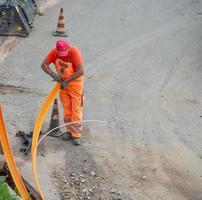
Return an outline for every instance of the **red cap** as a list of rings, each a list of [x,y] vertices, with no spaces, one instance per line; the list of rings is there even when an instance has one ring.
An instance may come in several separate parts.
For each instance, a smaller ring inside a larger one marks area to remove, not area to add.
[[[64,39],[61,39],[56,42],[57,55],[60,57],[62,57],[68,55],[68,51],[69,45],[68,41]]]

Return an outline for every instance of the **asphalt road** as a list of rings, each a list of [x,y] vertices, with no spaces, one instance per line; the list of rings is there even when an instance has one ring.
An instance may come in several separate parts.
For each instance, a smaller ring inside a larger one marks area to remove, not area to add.
[[[51,37],[51,32],[55,30],[60,6],[65,8],[66,27],[69,33],[69,41],[80,48],[85,58],[85,92],[86,98],[84,119],[107,121],[104,123],[85,123],[86,132],[83,136],[83,145],[86,151],[91,154],[97,165],[102,167],[111,178],[111,184],[116,186],[131,199],[146,200],[156,199],[161,200],[202,200],[202,136],[201,132],[202,126],[202,70],[201,66],[202,60],[202,0],[185,0],[181,1],[169,0],[162,1],[158,0],[114,0],[106,1],[92,0],[78,1],[62,0],[57,3],[49,8],[44,11],[44,16],[36,16],[35,27],[28,38],[19,38],[13,42],[14,46],[9,55],[1,65],[0,70],[0,84],[27,88],[22,92],[5,87],[0,95],[0,99],[4,106],[8,128],[12,136],[17,129],[32,129],[38,110],[45,96],[53,85],[49,78],[40,70],[40,64],[49,49],[53,47],[57,38]],[[17,144],[13,136],[13,145],[17,148]],[[47,119],[45,125],[49,124]]]

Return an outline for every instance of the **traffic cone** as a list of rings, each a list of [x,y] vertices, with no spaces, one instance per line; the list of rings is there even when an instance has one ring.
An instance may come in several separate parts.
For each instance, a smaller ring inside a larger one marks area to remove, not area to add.
[[[4,155],[2,154],[4,154],[1,143],[0,144],[0,154]]]
[[[50,123],[49,127],[49,131],[59,126],[59,118],[58,103],[56,98],[54,101],[52,112]],[[62,132],[61,132],[60,128],[59,128],[55,130],[48,135],[54,137],[58,137],[62,136]]]
[[[51,34],[54,36],[68,37],[68,36],[65,30],[65,25],[64,20],[65,22],[64,17],[64,12],[63,8],[61,8],[59,18],[57,25],[56,31],[55,31]]]

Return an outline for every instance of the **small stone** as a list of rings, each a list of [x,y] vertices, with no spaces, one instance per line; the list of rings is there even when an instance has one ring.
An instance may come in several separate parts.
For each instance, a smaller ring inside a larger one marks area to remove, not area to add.
[[[116,190],[115,189],[111,189],[110,192],[112,194],[116,194]]]
[[[96,175],[94,171],[91,171],[91,176],[95,176]]]
[[[79,182],[84,183],[87,181],[85,179],[80,179],[82,180]]]
[[[154,167],[153,172],[156,172],[157,168],[155,168]]]
[[[88,193],[88,189],[86,188],[85,187],[82,191],[82,193],[87,194]]]
[[[143,179],[141,180],[146,180],[148,178],[145,176],[140,177]]]
[[[75,173],[70,173],[71,178],[72,177],[75,177]]]
[[[70,182],[70,185],[71,187],[75,185],[74,184],[73,182]]]
[[[130,187],[133,188],[135,186],[131,184]]]
[[[83,177],[85,176],[80,174],[79,177],[81,178],[85,178]]]

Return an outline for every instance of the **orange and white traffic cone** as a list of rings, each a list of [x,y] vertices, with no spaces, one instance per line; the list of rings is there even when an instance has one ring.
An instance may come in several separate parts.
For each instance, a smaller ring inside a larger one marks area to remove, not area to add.
[[[68,37],[67,32],[65,30],[65,25],[64,20],[65,22],[64,17],[64,12],[63,8],[61,8],[59,18],[57,25],[56,31],[53,32],[52,35],[55,36]]]
[[[59,126],[59,115],[58,102],[56,98],[54,101],[52,112],[50,123],[49,127],[49,131]],[[62,136],[62,132],[61,132],[60,128],[59,128],[55,130],[50,133],[49,136],[55,137],[59,137]]]

